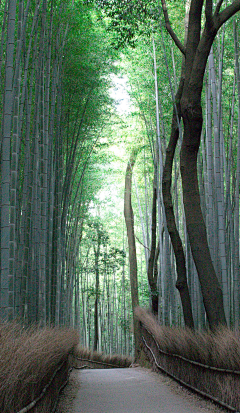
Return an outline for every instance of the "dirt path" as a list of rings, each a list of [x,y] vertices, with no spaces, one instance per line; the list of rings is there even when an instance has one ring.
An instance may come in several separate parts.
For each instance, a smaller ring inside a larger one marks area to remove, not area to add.
[[[60,400],[59,406],[56,413],[159,413],[207,413],[220,412],[220,410],[209,403],[191,394],[167,377],[154,373],[149,370],[140,368],[130,368],[128,369],[117,369],[101,370],[103,369],[74,371],[71,376],[69,385],[65,389]]]

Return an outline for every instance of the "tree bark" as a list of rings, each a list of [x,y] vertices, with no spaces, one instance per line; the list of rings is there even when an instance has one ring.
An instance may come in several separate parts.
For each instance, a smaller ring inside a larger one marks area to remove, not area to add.
[[[206,228],[200,205],[200,197],[198,185],[197,170],[197,156],[199,145],[193,143],[193,135],[200,144],[201,126],[201,121],[197,114],[190,116],[188,110],[184,117],[184,124],[185,128],[180,160],[183,191],[183,197],[187,228],[193,257],[197,269],[203,297],[204,304],[210,328],[213,329],[220,324],[226,325],[226,321],[224,312],[222,291],[213,266],[207,240]]]
[[[163,174],[162,186],[163,198],[168,230],[171,240],[176,260],[177,274],[177,279],[176,286],[179,291],[182,305],[185,326],[194,329],[194,325],[191,302],[187,280],[186,271],[186,262],[181,239],[176,225],[172,201],[171,188],[172,179],[171,178],[173,161],[176,147],[179,136],[179,123],[181,118],[180,99],[183,89],[184,79],[182,78],[179,85],[178,91],[176,95],[176,106],[173,111],[171,134],[170,140],[166,152],[166,156]]]
[[[201,95],[203,84],[203,78],[208,56],[214,39],[217,32],[208,19],[200,40],[202,8],[203,4],[202,0],[194,0],[191,4],[189,19],[189,30],[186,51],[186,68],[185,81],[181,101],[181,108],[184,126],[184,131],[183,140],[180,157],[180,165],[183,189],[183,197],[187,229],[193,257],[197,270],[202,292],[205,309],[210,328],[213,329],[220,325],[226,325],[226,320],[224,312],[222,290],[215,272],[208,245],[206,229],[200,205],[200,198],[197,171],[197,158],[200,142],[203,121],[201,103]]]

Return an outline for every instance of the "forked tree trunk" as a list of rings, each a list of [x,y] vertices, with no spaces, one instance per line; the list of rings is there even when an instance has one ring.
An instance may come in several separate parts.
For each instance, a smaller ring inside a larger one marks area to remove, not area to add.
[[[197,171],[197,158],[200,142],[203,121],[201,103],[201,95],[203,84],[203,77],[209,53],[217,31],[214,27],[209,27],[210,21],[206,25],[201,39],[200,40],[201,22],[203,0],[193,0],[191,4],[189,19],[189,26],[188,39],[186,49],[186,65],[185,82],[181,102],[181,107],[184,125],[184,132],[183,141],[181,149],[180,164],[183,189],[183,197],[187,228],[193,257],[197,269],[202,292],[205,309],[210,328],[214,329],[220,324],[225,325],[226,321],[224,311],[222,290],[215,272],[208,245],[206,229],[200,205],[200,198]]]
[[[163,188],[163,198],[166,216],[168,230],[171,240],[176,260],[177,278],[176,286],[179,291],[182,305],[185,326],[194,329],[194,325],[191,302],[187,280],[186,271],[186,262],[182,243],[176,224],[173,207],[172,196],[171,194],[172,170],[174,155],[179,135],[179,124],[181,116],[180,113],[180,103],[179,101],[182,93],[183,85],[183,79],[180,82],[178,91],[176,95],[176,106],[173,110],[172,126],[171,135],[168,147],[166,151],[166,156],[163,174],[163,180],[162,184]],[[177,117],[176,110],[178,114],[178,120]]]
[[[218,1],[213,14],[213,4],[212,0],[206,1],[205,8],[205,12],[206,22],[203,31],[201,27],[203,8],[203,0],[192,0],[189,15],[189,21],[187,42],[185,48],[181,43],[171,29],[168,17],[165,0],[162,0],[165,19],[167,28],[180,50],[185,54],[186,60],[185,78],[182,96],[180,101],[184,127],[184,133],[180,159],[180,165],[182,178],[184,207],[185,211],[187,229],[193,257],[197,270],[202,292],[205,309],[210,328],[213,329],[220,325],[226,325],[226,320],[224,311],[222,290],[213,266],[207,240],[206,228],[200,205],[200,197],[198,184],[197,167],[197,158],[200,142],[203,121],[201,103],[201,96],[203,85],[203,80],[208,57],[214,40],[218,31],[223,24],[240,9],[240,0],[235,0],[221,12],[222,0]]]
[[[176,261],[177,276],[176,287],[179,291],[182,307],[185,326],[194,329],[194,325],[190,295],[187,281],[186,262],[182,242],[177,228],[172,199],[172,173],[174,156],[179,136],[180,130],[179,130],[181,118],[181,112],[180,101],[182,94],[184,82],[185,59],[183,57],[180,81],[173,106],[173,110],[170,141],[167,148],[165,162],[163,170],[162,187],[163,199],[166,217],[168,231],[171,239]],[[187,1],[185,20],[185,44],[187,39],[187,33],[189,14],[189,7]]]

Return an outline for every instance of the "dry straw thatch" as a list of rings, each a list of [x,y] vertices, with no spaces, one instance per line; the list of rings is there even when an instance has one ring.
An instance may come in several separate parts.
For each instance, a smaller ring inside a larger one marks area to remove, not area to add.
[[[109,368],[116,367],[127,368],[133,363],[133,359],[131,357],[119,355],[118,354],[106,355],[102,353],[89,350],[89,349],[81,347],[82,346],[77,346],[74,351],[74,356],[73,362],[76,367],[80,367],[85,365],[91,368]]]
[[[52,328],[48,327],[43,329],[35,327],[25,328],[13,321],[12,323],[0,325],[0,409],[1,413],[10,413],[17,412],[37,398],[45,387],[60,364],[64,364],[62,368],[56,376],[51,389],[52,394],[49,399],[48,391],[43,399],[48,399],[48,407],[51,405],[50,400],[56,397],[56,392],[66,378],[68,370],[68,355],[78,343],[78,335],[76,331],[65,328]],[[36,412],[44,411],[42,402],[32,411]]]
[[[146,329],[143,328],[143,333],[151,348],[155,347],[154,352],[161,367],[171,374],[190,385],[232,407],[238,411],[240,410],[240,375],[216,371],[193,364],[172,355],[177,355],[192,361],[208,366],[220,369],[236,371],[240,372],[240,334],[239,330],[231,330],[226,328],[222,328],[214,332],[207,331],[201,332],[195,332],[187,329],[172,327],[161,326],[153,315],[147,311],[139,307],[135,311],[138,318]],[[170,355],[165,355],[158,350],[151,335],[153,335],[157,343],[160,350]],[[152,333],[148,334],[147,330]]]
[[[79,338],[76,331],[66,328],[49,327],[43,328],[34,327],[26,328],[15,322],[0,325],[0,413],[16,413],[38,398],[42,391],[50,381],[53,375],[60,366],[62,366],[57,372],[50,386],[42,398],[31,411],[35,413],[50,413],[55,405],[59,392],[59,390],[66,381],[69,371],[69,358],[77,366],[86,365],[86,361],[82,362],[76,358],[95,361],[96,363],[89,363],[89,367],[100,368],[108,368],[112,366],[118,367],[129,367],[132,362],[132,358],[116,355],[107,356],[78,346]],[[100,363],[110,364],[111,366],[100,365]],[[68,357],[73,354],[76,357]]]

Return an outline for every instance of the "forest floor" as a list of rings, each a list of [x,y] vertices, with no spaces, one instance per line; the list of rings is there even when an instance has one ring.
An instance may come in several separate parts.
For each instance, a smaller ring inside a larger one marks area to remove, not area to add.
[[[69,384],[62,393],[56,413],[148,413],[152,412],[171,413],[215,413],[224,411],[209,402],[187,391],[167,376],[155,373],[148,369],[138,367],[136,368],[96,369],[76,371],[76,370],[71,373]]]

